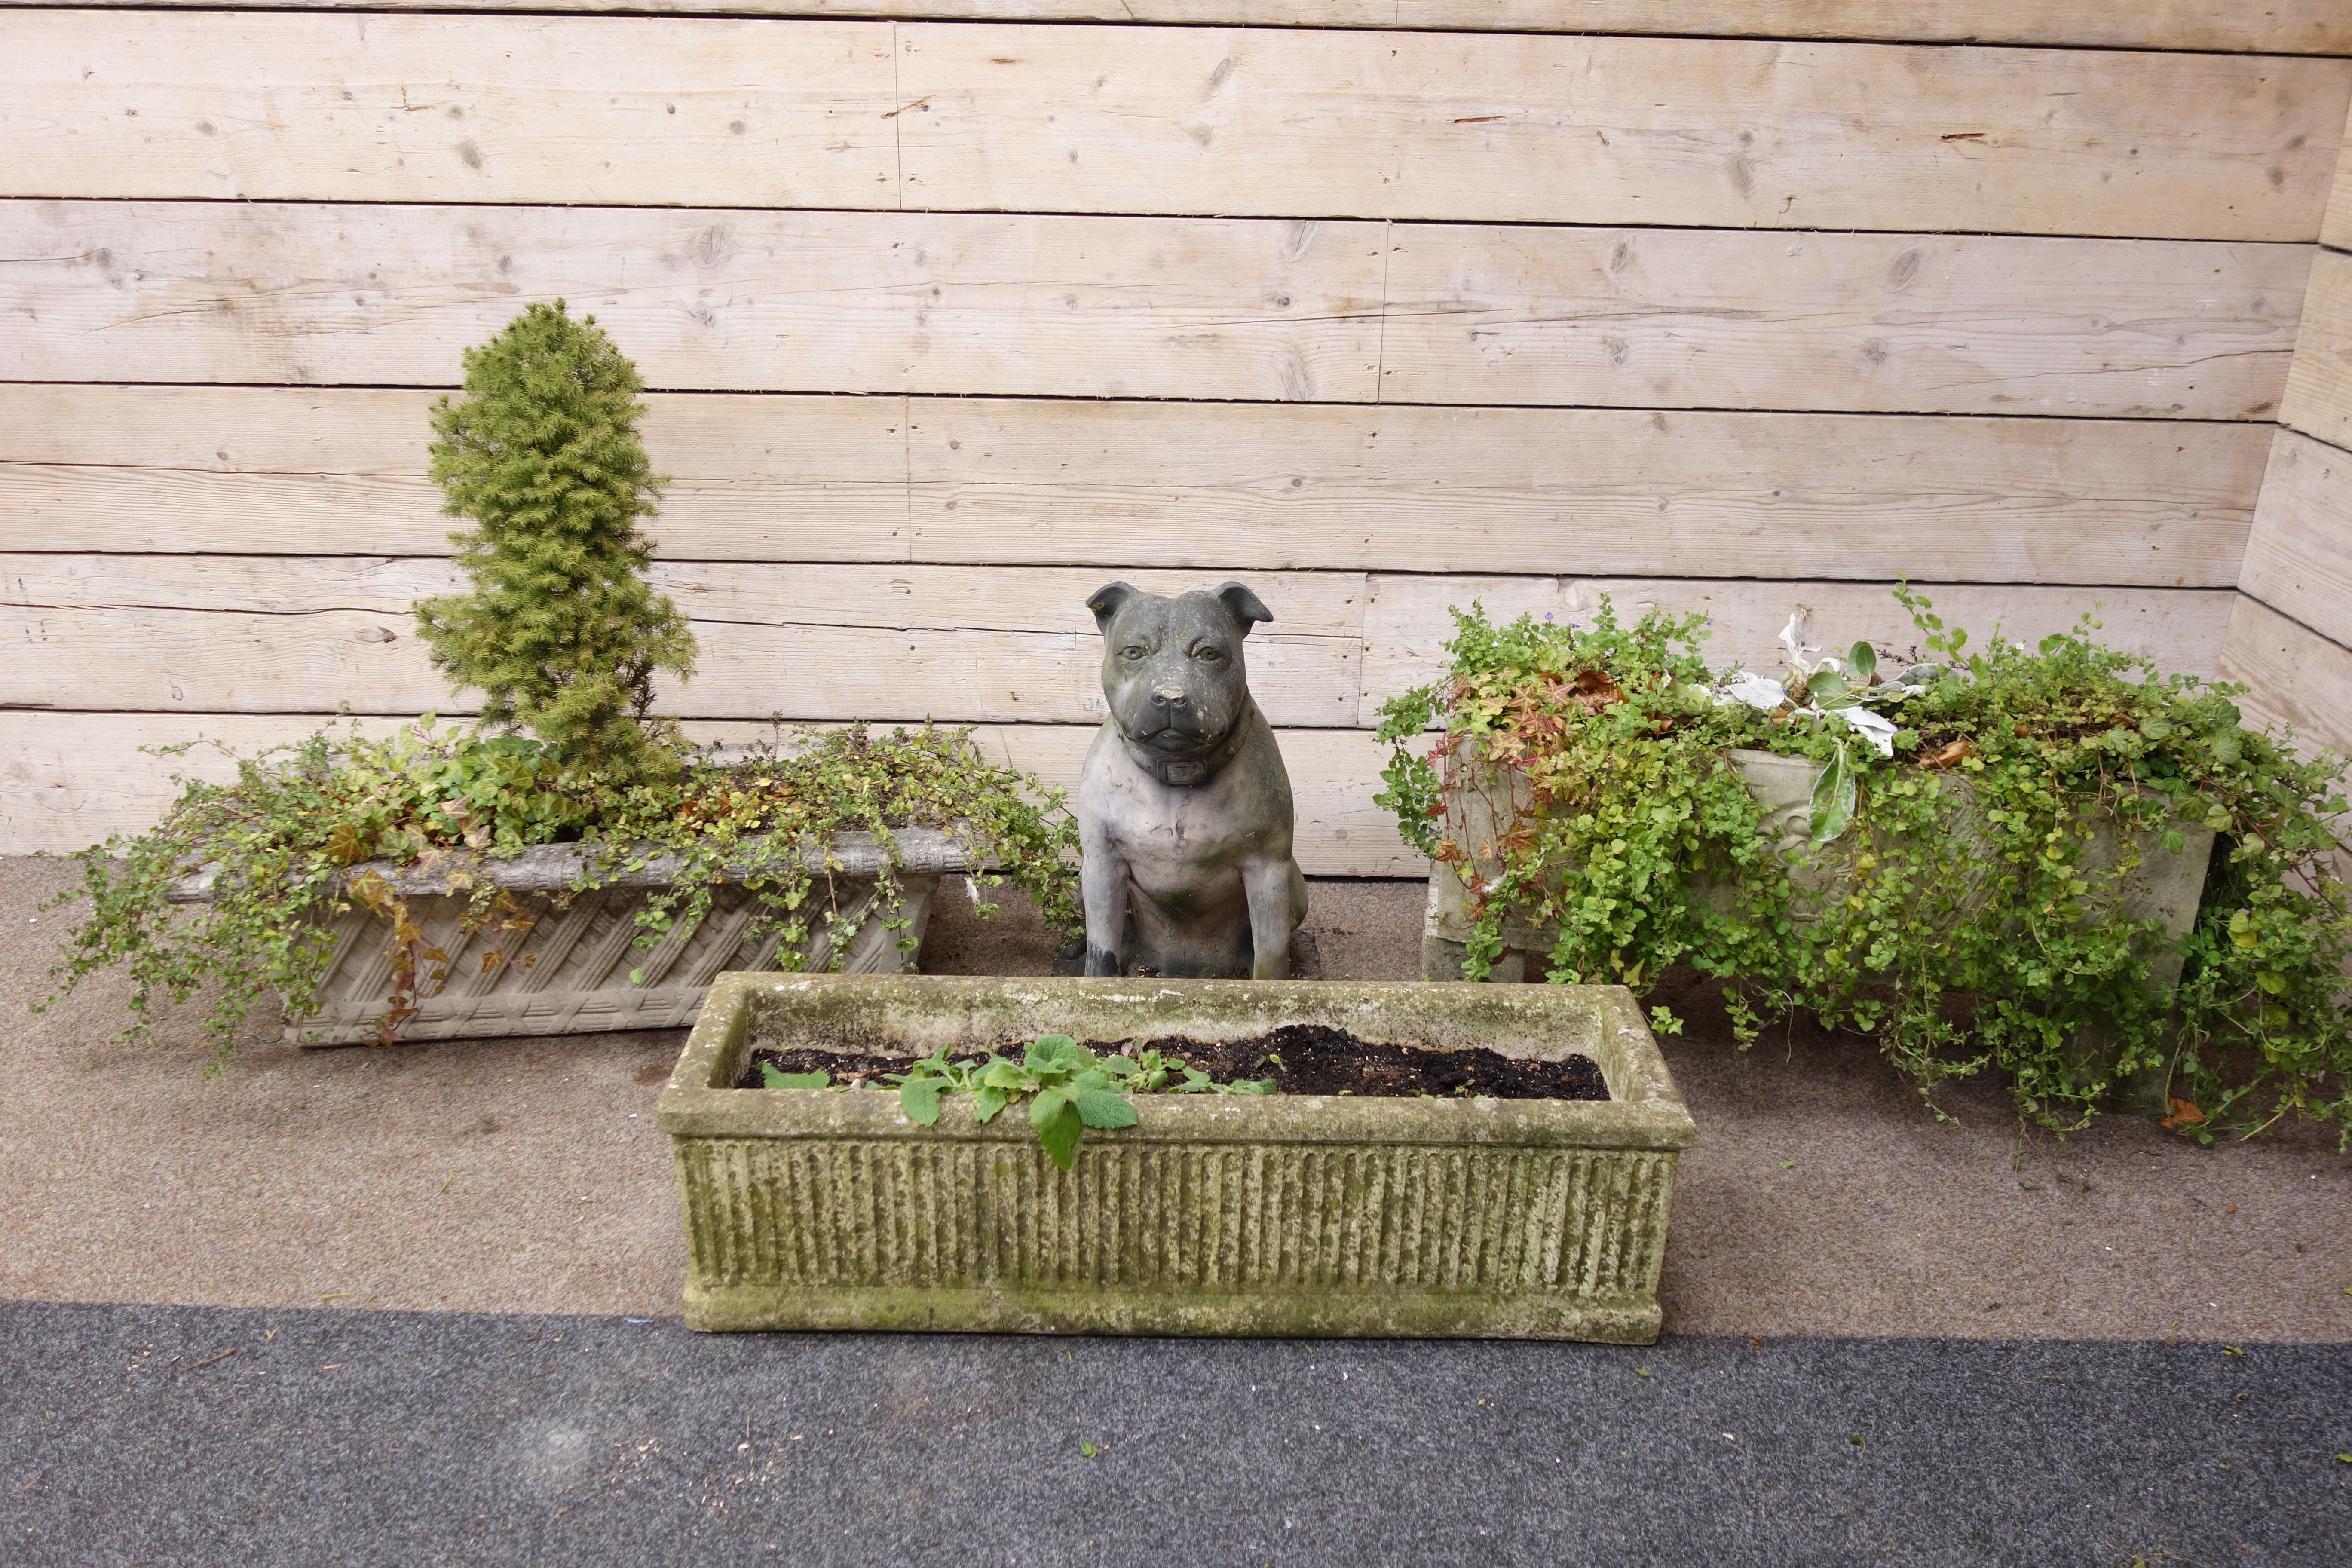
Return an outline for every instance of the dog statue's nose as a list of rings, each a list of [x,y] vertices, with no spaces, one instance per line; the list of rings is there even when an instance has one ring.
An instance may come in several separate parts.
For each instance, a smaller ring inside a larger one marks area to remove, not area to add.
[[[1161,686],[1153,688],[1151,699],[1155,706],[1164,708],[1184,707],[1188,701],[1188,694],[1180,688]]]

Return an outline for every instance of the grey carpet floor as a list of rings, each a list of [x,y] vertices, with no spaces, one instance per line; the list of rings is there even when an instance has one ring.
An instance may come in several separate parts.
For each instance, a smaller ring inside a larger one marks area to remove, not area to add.
[[[1648,1349],[1491,1342],[1201,1342],[690,1334],[676,1320],[0,1302],[0,1562],[47,1565],[628,1563],[960,1564],[2125,1564],[2136,1562],[2332,1568],[2351,1555],[2352,1346],[1914,1340],[1674,1338]]]

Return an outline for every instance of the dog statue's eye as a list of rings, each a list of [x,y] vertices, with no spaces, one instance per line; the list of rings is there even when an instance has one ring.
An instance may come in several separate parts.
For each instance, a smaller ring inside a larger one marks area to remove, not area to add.
[[[1203,647],[1195,650],[1194,657],[1202,662],[1216,662],[1224,657],[1222,650],[1214,647]]]
[[[1146,650],[1139,646],[1131,645],[1120,649],[1120,658],[1129,660],[1137,660],[1145,657]]]

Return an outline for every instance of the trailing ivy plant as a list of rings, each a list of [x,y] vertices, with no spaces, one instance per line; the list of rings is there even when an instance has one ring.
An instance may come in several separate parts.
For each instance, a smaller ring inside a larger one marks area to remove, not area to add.
[[[1071,1169],[1086,1129],[1114,1130],[1135,1126],[1139,1117],[1128,1095],[1151,1092],[1270,1095],[1277,1091],[1274,1079],[1218,1083],[1206,1073],[1153,1049],[1099,1057],[1070,1037],[1046,1034],[1029,1043],[1019,1063],[991,1053],[951,1059],[944,1049],[911,1064],[905,1073],[884,1075],[898,1090],[900,1107],[912,1122],[927,1126],[937,1123],[946,1094],[971,1093],[974,1121],[985,1125],[1009,1107],[1026,1101],[1028,1118],[1049,1158],[1062,1170]],[[763,1089],[822,1089],[832,1087],[828,1071],[788,1073],[762,1061]]]
[[[897,870],[896,830],[915,826],[942,828],[973,862],[993,864],[974,883],[1021,887],[1057,931],[1081,929],[1071,872],[1076,833],[1058,791],[983,758],[964,730],[802,731],[738,754],[681,749],[676,772],[623,781],[535,739],[436,731],[431,717],[381,739],[331,727],[299,743],[237,759],[237,779],[226,784],[182,778],[183,795],[156,828],[80,852],[83,883],[56,901],[90,900],[53,973],[62,996],[95,970],[121,965],[132,980],[131,1040],[149,1034],[159,1001],[182,1002],[206,985],[216,987],[206,1034],[223,1058],[255,1002],[275,993],[296,1022],[319,1011],[317,987],[333,949],[326,920],[364,905],[391,921],[394,974],[380,1026],[383,1039],[450,979],[451,953],[427,943],[386,871],[418,868],[468,901],[463,930],[499,932],[479,960],[484,969],[532,961],[527,943],[534,917],[490,876],[490,863],[538,844],[576,844],[583,869],[559,905],[662,856],[677,868],[639,912],[641,947],[707,915],[720,883],[740,884],[756,902],[745,941],[779,935],[778,963],[800,968],[810,936],[826,934],[837,965],[866,910],[845,903],[829,870],[835,835],[863,830],[886,851],[875,903],[894,907],[903,890]],[[209,868],[210,900],[184,906],[168,899],[173,882]]]
[[[2352,1131],[2352,1032],[2345,973],[2352,930],[2331,821],[2347,811],[2340,759],[2300,760],[2283,737],[2245,728],[2231,686],[2160,674],[2147,659],[2101,646],[2095,619],[2027,647],[1995,635],[1979,647],[1905,587],[1927,661],[1888,675],[1868,644],[1826,660],[1795,645],[1781,682],[1708,667],[1699,652],[1703,618],[1649,612],[1629,627],[1605,601],[1590,626],[1458,612],[1447,674],[1384,705],[1382,735],[1393,748],[1381,796],[1411,843],[1462,874],[1473,928],[1465,973],[1483,976],[1502,954],[1507,920],[1552,933],[1546,978],[1651,986],[1672,963],[1719,978],[1741,1044],[1791,1009],[1869,1032],[1932,1107],[1937,1083],[1992,1068],[2007,1076],[2022,1115],[2061,1131],[2079,1128],[2125,1076],[2172,1063],[2171,1124],[2208,1140],[2221,1128],[2251,1132],[2294,1110]],[[2173,1006],[2148,979],[2160,926],[2122,917],[2122,887],[2152,843],[2178,854],[2197,822],[2218,834]],[[1737,747],[1803,757],[1823,765],[1805,831],[1778,839],[1727,752]]]

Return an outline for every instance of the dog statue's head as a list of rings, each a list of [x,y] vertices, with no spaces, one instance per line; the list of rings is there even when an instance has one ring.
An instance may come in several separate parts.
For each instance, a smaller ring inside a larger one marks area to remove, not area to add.
[[[1215,773],[1241,744],[1241,721],[1250,709],[1243,644],[1254,623],[1272,621],[1271,614],[1247,587],[1229,581],[1213,592],[1192,592],[1171,597],[1151,595],[1121,581],[1102,587],[1087,602],[1106,641],[1102,678],[1110,713],[1133,759],[1169,785],[1200,784]]]

